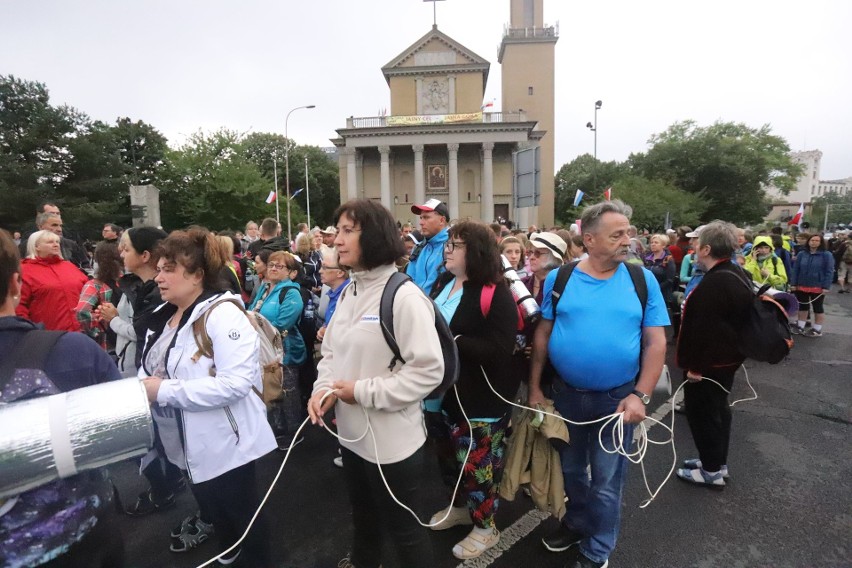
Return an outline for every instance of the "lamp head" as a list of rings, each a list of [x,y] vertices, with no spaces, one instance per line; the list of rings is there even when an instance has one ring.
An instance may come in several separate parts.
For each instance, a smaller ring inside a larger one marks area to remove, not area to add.
[[[593,124],[591,122],[587,122],[586,127],[592,130],[594,130]]]
[[[603,101],[599,100],[595,102],[595,109],[600,109],[602,106],[602,102]]]
[[[316,108],[316,105],[308,105],[304,108],[311,109]]]

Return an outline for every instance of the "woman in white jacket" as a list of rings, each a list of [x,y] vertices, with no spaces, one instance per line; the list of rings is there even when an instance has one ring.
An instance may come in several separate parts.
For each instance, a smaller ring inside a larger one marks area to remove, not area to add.
[[[376,463],[380,463],[388,484],[400,501],[410,506],[417,495],[426,435],[420,402],[442,382],[444,365],[431,302],[413,282],[405,283],[397,292],[394,303],[394,320],[398,323],[396,337],[404,363],[388,369],[393,354],[383,338],[379,321],[379,303],[385,284],[396,270],[395,263],[405,253],[393,218],[387,209],[367,199],[358,199],[342,204],[334,214],[338,232],[335,241],[340,265],[351,269],[351,283],[341,294],[334,316],[324,336],[318,376],[308,410],[315,425],[334,404],[338,432],[343,438],[355,440],[366,431],[368,417],[373,431],[356,442],[342,441],[343,470],[353,511],[354,539],[351,555],[339,563],[342,568],[376,568],[381,565],[382,524],[392,537],[400,565],[409,568],[434,567],[428,533],[411,514],[394,503],[382,481]],[[334,394],[320,402],[327,389],[334,389]]]
[[[275,439],[266,419],[265,405],[252,389],[262,389],[259,367],[257,333],[236,303],[242,304],[238,295],[222,291],[228,284],[219,282],[224,261],[213,236],[205,229],[193,228],[187,231],[175,231],[160,244],[156,281],[165,304],[155,311],[156,321],[148,332],[140,371],[150,402],[175,409],[178,422],[179,440],[163,440],[169,461],[185,470],[197,501],[214,526],[222,552],[232,546],[243,533],[260,502],[255,479],[255,460],[276,448]],[[267,566],[269,562],[269,528],[261,514],[243,545],[221,558],[222,563],[231,563],[239,555],[244,555],[249,566]],[[194,324],[202,321],[212,343],[212,358],[202,355],[195,337]]]

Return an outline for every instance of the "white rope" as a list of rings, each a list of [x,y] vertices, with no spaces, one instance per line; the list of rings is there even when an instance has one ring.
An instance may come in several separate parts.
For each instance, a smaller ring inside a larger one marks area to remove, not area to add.
[[[581,426],[602,423],[598,433],[598,442],[603,450],[610,454],[620,454],[632,463],[640,465],[644,483],[650,497],[640,504],[640,508],[645,508],[653,501],[674,473],[677,463],[677,456],[674,441],[674,412],[671,412],[671,427],[650,416],[644,418],[660,425],[670,433],[665,441],[655,441],[649,437],[644,421],[637,425],[640,431],[636,451],[630,452],[625,449],[623,412],[617,412],[592,421],[578,422],[569,420],[560,415],[533,408],[507,400],[494,389],[484,369],[480,367],[487,384],[493,393],[504,402],[516,407],[556,418],[570,424]],[[409,512],[422,527],[431,528],[444,522],[452,511],[452,507],[459,489],[464,472],[464,466],[469,458],[473,444],[473,427],[461,403],[457,389],[454,385],[455,395],[470,432],[470,440],[464,462],[461,465],[452,497],[444,515],[441,519],[431,524],[422,522],[414,511],[397,498],[390,487],[384,474],[378,455],[378,447],[367,409],[362,407],[367,424],[365,431],[355,439],[347,439],[332,431],[322,418],[320,424],[325,430],[339,440],[349,443],[355,443],[362,440],[369,433],[372,437],[377,466],[384,485],[394,502]],[[644,467],[644,458],[648,448],[648,444],[659,445],[671,444],[673,456],[672,466],[664,479],[655,491],[651,490]],[[238,548],[247,536],[278,482],[295,444],[310,418],[306,418],[297,430],[275,477],[241,537],[231,547],[195,568],[203,568]],[[608,449],[603,440],[603,430],[613,422],[612,432],[613,450]],[[757,399],[757,394],[750,382],[744,366],[742,367],[746,375],[746,380],[755,396],[735,401],[730,406],[746,401]],[[688,382],[684,382],[675,391],[667,402],[673,405],[675,398]],[[320,408],[328,396],[337,391],[328,387],[319,402]],[[714,379],[703,377],[701,379],[713,382],[729,394],[731,393]]]

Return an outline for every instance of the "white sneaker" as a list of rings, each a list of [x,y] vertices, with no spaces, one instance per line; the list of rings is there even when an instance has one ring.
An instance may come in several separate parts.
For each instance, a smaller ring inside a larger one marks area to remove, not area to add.
[[[477,557],[487,550],[498,544],[500,539],[500,534],[496,527],[489,529],[482,529],[475,527],[465,538],[454,546],[452,550],[454,556],[460,560],[464,560]]]
[[[429,523],[431,530],[436,531],[445,530],[458,525],[471,525],[473,524],[467,507],[455,507],[451,506],[447,509],[441,510],[432,516]]]

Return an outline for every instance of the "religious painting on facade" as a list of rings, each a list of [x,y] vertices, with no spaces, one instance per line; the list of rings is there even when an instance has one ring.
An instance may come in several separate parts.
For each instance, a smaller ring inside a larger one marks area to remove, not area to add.
[[[447,189],[446,165],[430,165],[427,167],[428,177],[428,190],[443,190]]]

